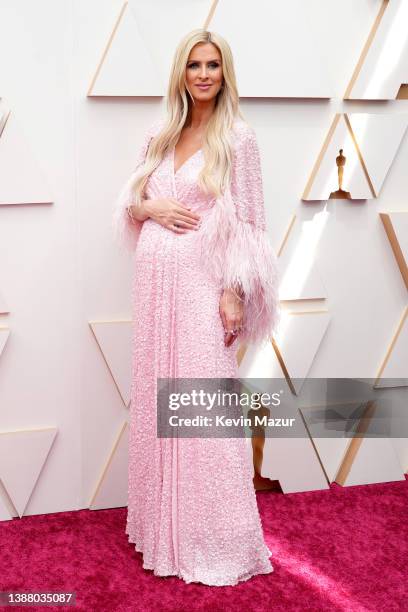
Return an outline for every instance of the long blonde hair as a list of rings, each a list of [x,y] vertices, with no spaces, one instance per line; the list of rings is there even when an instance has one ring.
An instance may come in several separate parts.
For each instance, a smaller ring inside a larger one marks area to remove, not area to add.
[[[207,126],[202,147],[205,163],[198,177],[198,184],[205,194],[212,194],[216,197],[222,196],[231,179],[232,155],[231,131],[235,118],[245,120],[240,110],[233,58],[230,47],[224,38],[218,34],[200,28],[191,31],[180,40],[174,55],[167,91],[167,116],[160,131],[151,141],[142,172],[138,175],[131,187],[135,205],[140,203],[145,185],[149,176],[159,164],[168,151],[175,146],[188,116],[190,104],[194,104],[194,99],[187,87],[185,72],[191,50],[197,43],[213,43],[220,51],[223,74],[223,85],[217,95],[215,107]]]

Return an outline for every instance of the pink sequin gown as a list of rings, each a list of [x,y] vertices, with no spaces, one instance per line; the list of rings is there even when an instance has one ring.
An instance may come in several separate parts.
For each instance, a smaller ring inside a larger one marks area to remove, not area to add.
[[[199,234],[212,226],[203,223],[228,223],[213,217],[216,200],[205,195],[197,186],[197,176],[204,162],[202,149],[192,156],[174,173],[174,148],[170,150],[150,176],[144,194],[149,199],[171,197],[188,204],[202,216],[202,226],[185,234],[175,234],[150,218],[143,222],[131,223],[125,209],[131,200],[127,183],[115,204],[114,229],[123,242],[133,250],[132,317],[133,321],[128,488],[128,509],[126,531],[129,540],[143,555],[143,567],[160,576],[176,575],[186,582],[198,582],[213,586],[234,585],[257,574],[273,572],[269,550],[265,543],[252,480],[253,469],[244,438],[158,438],[156,432],[156,377],[239,377],[236,355],[238,340],[229,347],[224,346],[224,330],[219,312],[219,302],[223,287],[237,273],[246,291],[247,340],[257,341],[275,328],[279,318],[277,291],[278,278],[275,257],[267,241],[259,154],[254,132],[245,122],[237,119],[235,125],[235,158],[230,203],[234,206],[232,232],[228,245],[219,243],[224,276],[221,281],[210,276],[210,262],[204,266],[199,257]],[[150,126],[140,152],[135,171],[143,164],[150,140],[160,130],[163,119]],[[259,315],[256,324],[253,319],[255,312]]]

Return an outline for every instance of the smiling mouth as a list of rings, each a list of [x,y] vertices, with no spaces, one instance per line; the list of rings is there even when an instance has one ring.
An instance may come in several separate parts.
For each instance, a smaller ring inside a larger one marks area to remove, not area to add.
[[[211,86],[210,84],[197,84],[196,86],[200,88],[207,88]]]

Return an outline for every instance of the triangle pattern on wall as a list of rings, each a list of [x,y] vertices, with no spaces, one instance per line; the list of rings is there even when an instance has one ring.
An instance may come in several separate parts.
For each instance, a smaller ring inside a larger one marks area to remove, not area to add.
[[[405,98],[405,90],[402,86],[408,84],[408,30],[406,26],[408,22],[408,3],[404,0],[383,0],[366,42],[365,43],[343,98],[345,99],[370,100],[387,100],[399,98]]]
[[[387,175],[398,152],[401,143],[406,133],[408,125],[408,113],[383,113],[379,114],[363,113],[352,113],[346,115],[357,146],[365,165],[376,197],[379,196]]]
[[[15,431],[8,431],[0,432],[0,478],[19,516],[23,516],[30,498],[42,471],[57,433],[55,426],[50,428]]]
[[[131,321],[102,321],[98,322],[92,321],[90,325],[92,331],[124,404],[127,407],[130,401],[131,381]]]
[[[127,506],[128,477],[126,467],[128,463],[129,428],[126,421],[121,426],[113,447],[110,452],[100,476],[94,492],[89,503],[89,508],[94,510],[96,509],[120,507]]]
[[[145,96],[162,95],[163,85],[159,72],[143,42],[135,18],[126,1],[123,5],[95,75],[88,91],[88,96],[132,96],[136,95]],[[138,67],[131,70],[131,65]],[[136,58],[133,63],[130,58]]]
[[[135,2],[131,0],[124,3],[116,22],[88,91],[88,96],[164,96],[166,91],[168,75],[170,69],[169,60],[172,58],[177,41],[188,31],[203,25],[211,7],[211,0],[178,1],[176,7],[168,1],[157,0],[153,3],[142,0]],[[178,13],[177,28],[171,18],[176,9]],[[157,19],[158,12],[163,18]]]
[[[379,370],[375,383],[375,386],[379,388],[401,386],[408,386],[408,365],[406,362],[406,352],[408,344],[408,305],[404,311]]]
[[[0,137],[0,205],[9,204],[32,204],[53,203],[53,198],[45,176],[26,138],[13,113],[9,112],[3,117],[2,129]]]
[[[377,198],[380,193],[388,172],[397,153],[408,126],[408,114],[372,114],[364,113],[344,114],[338,113],[334,118],[313,168],[302,197],[303,201],[314,200],[326,200],[339,189],[338,158],[342,155],[346,157],[343,167],[342,190],[349,193],[348,200]]]
[[[331,316],[327,311],[290,312],[286,310],[282,313],[281,323],[277,332],[275,341],[267,344],[263,350],[249,345],[241,362],[239,372],[240,376],[248,378],[280,378],[284,375],[293,393],[298,394],[311,367],[330,322]],[[303,350],[299,352],[298,341],[301,337]]]
[[[291,248],[281,249],[279,259],[280,269],[285,271],[281,275],[279,290],[280,301],[295,301],[317,299],[327,299],[327,292],[318,270],[316,260],[319,244],[319,239],[324,227],[324,214],[314,216],[311,221],[303,221],[297,224],[291,224],[291,231],[285,240],[285,244],[292,242]]]
[[[334,481],[343,486],[350,486],[370,484],[384,482],[401,481],[405,480],[403,470],[392,444],[391,440],[387,438],[381,438],[358,437],[350,439],[348,446],[339,471]]]
[[[379,213],[397,263],[407,290],[408,290],[408,212],[402,211],[395,212]]]
[[[312,171],[302,197],[303,200],[326,200],[330,198],[330,194],[337,191],[339,187],[338,170],[336,161],[341,149],[346,159],[344,170],[342,189],[350,194],[351,199],[369,199],[375,195],[372,189],[366,169],[344,115],[337,113],[334,118]]]

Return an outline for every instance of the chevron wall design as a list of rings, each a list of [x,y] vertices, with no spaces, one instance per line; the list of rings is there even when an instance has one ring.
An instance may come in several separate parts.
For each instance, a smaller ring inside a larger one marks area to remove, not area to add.
[[[350,44],[355,44],[351,64],[343,63],[347,76],[341,89],[342,104],[334,104],[342,76],[333,72],[327,50],[327,32],[322,31],[322,20],[333,33],[333,6],[323,0],[289,0],[283,4],[259,0],[255,7],[243,0],[154,0],[130,0],[117,4],[118,12],[106,31],[106,43],[90,66],[83,97],[95,98],[86,109],[94,118],[111,97],[138,98],[165,96],[169,69],[175,45],[185,32],[201,25],[222,33],[234,49],[240,96],[276,107],[293,105],[293,125],[285,125],[283,129],[296,131],[297,102],[304,99],[317,115],[333,108],[326,123],[327,134],[315,160],[311,159],[310,176],[302,176],[299,192],[294,195],[295,204],[307,203],[301,213],[321,202],[330,203],[330,195],[338,189],[337,157],[341,148],[346,159],[343,182],[353,205],[367,207],[366,215],[375,216],[389,244],[393,271],[408,291],[408,211],[374,210],[385,189],[407,133],[408,113],[404,100],[408,100],[408,17],[406,0],[378,0],[371,2],[366,32],[361,32],[357,42],[350,23]],[[322,206],[317,214],[302,217],[287,210],[286,231],[277,252],[282,279],[280,298],[285,312],[277,337],[260,352],[242,343],[237,354],[241,377],[283,378],[288,393],[301,400],[305,382],[330,339],[335,316],[329,278],[319,257],[322,239],[327,229],[329,206]],[[345,486],[402,479],[406,469],[389,440],[317,438],[313,436],[313,411],[332,410],[333,406],[303,406],[299,412],[305,426],[303,439],[265,439],[262,477],[279,480],[284,492],[324,489],[333,481]],[[24,430],[0,432],[0,521],[26,515],[47,462],[52,462],[58,426],[35,430],[31,422]],[[0,205],[53,203],[54,199],[47,177],[20,123],[17,106],[11,109],[2,101],[0,107]],[[128,424],[121,415],[112,437],[102,444],[102,458],[83,497],[90,509],[126,506]],[[116,388],[123,409],[129,406],[131,383],[130,357],[131,319],[117,320],[114,313],[105,320],[88,320],[96,360],[103,356],[103,371]],[[400,390],[407,389],[408,301],[391,324],[385,345],[379,347],[380,359],[374,375],[377,388],[386,389],[393,378]],[[0,368],[7,361],[10,329],[0,325]],[[6,293],[0,277],[0,316],[10,312]],[[378,102],[356,113],[359,101]],[[386,100],[402,105],[397,110],[377,103]],[[303,169],[293,164],[294,184]],[[271,205],[271,221],[275,220]]]
[[[338,189],[338,172],[336,159],[341,149],[346,159],[343,178],[344,190],[350,194],[349,199],[364,200],[378,197],[380,192],[406,131],[408,124],[408,113],[402,113],[397,115],[357,113],[349,114],[343,113],[335,116],[314,166],[302,197],[303,201],[314,200],[326,200],[330,198],[331,193]]]
[[[0,480],[12,505],[9,514],[23,516],[48,457],[57,434],[57,428],[51,427],[44,429],[30,429],[19,431],[0,431]],[[1,505],[5,505],[4,497]]]
[[[406,25],[408,21],[408,6],[405,0],[383,0],[367,40],[363,48],[343,99],[374,100],[406,99],[407,95],[408,71],[408,31]]]
[[[0,205],[5,204],[41,204],[53,202],[53,197],[45,175],[36,158],[13,112],[4,110],[0,120]]]

